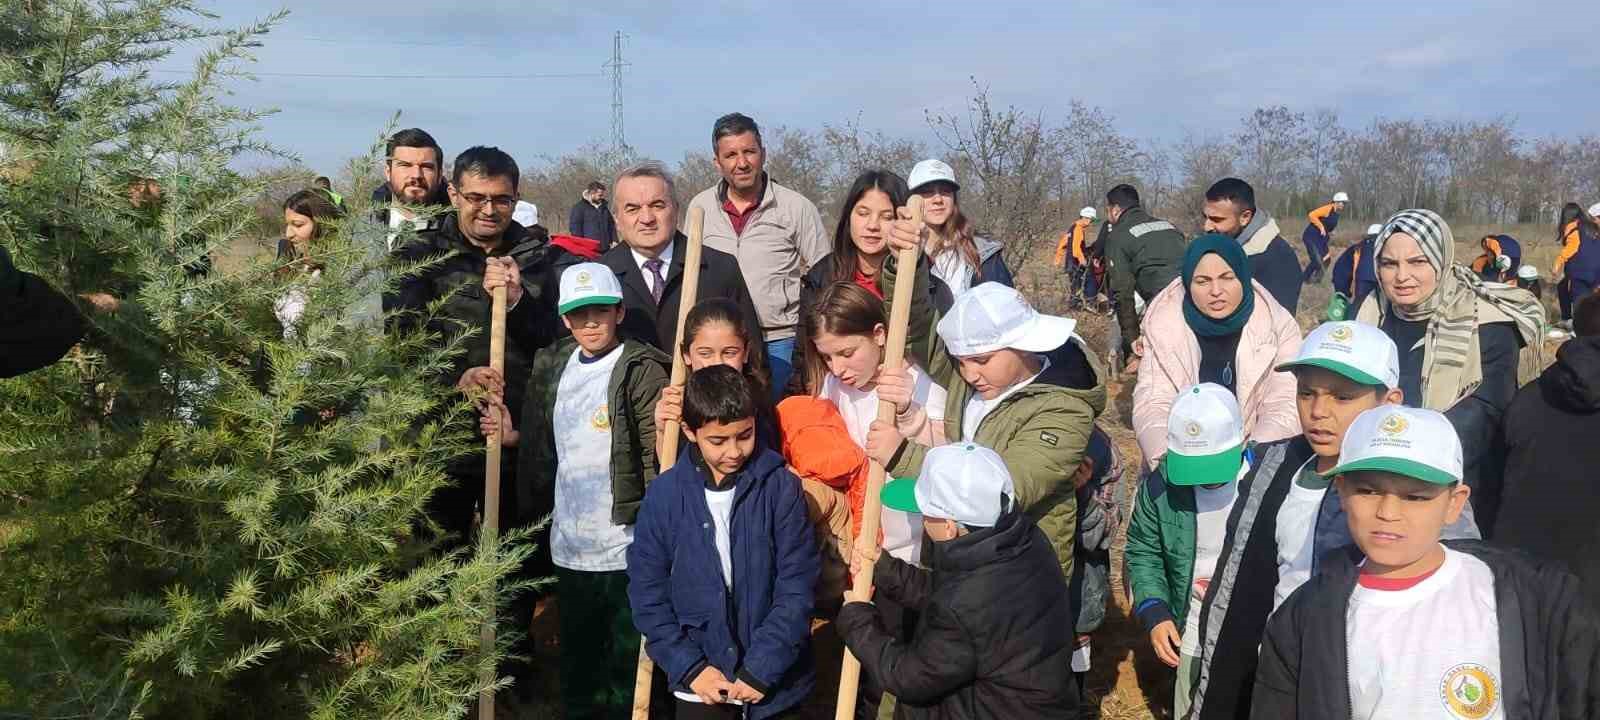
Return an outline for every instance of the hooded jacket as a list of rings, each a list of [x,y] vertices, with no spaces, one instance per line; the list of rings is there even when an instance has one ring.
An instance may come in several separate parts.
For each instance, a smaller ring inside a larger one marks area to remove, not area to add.
[[[746,710],[746,720],[765,720],[797,705],[810,694],[816,677],[810,649],[810,619],[819,559],[798,479],[785,468],[782,456],[760,446],[736,477],[730,532],[733,576],[730,589],[725,583],[705,491],[710,475],[697,451],[649,485],[628,552],[628,598],[635,627],[644,635],[646,652],[667,675],[670,689],[683,691],[703,668],[714,665],[728,680],[743,679],[766,697]]]
[[[1292,373],[1275,371],[1278,364],[1295,359],[1303,338],[1293,314],[1279,305],[1258,281],[1254,285],[1257,301],[1240,335],[1236,357],[1236,392],[1243,415],[1245,438],[1263,443],[1293,437],[1301,432],[1296,400],[1296,381]],[[1146,308],[1141,332],[1146,344],[1145,356],[1138,369],[1133,398],[1133,425],[1147,466],[1153,469],[1166,451],[1168,417],[1173,400],[1181,389],[1200,381],[1201,350],[1195,335],[1184,316],[1185,289],[1180,278],[1170,283]]]
[[[569,212],[568,234],[597,241],[601,253],[608,251],[615,243],[615,221],[607,201],[603,200],[596,205],[581,197]]]
[[[867,603],[847,603],[836,621],[846,644],[863,665],[899,703],[905,718],[933,720],[984,718],[1015,720],[1076,718],[1079,702],[1070,667],[1075,632],[1066,582],[1047,539],[1028,516],[1014,510],[1002,516],[994,527],[979,530],[947,542],[933,544],[929,571],[916,568],[883,553],[873,571],[877,592],[920,613],[910,643],[901,643],[882,627],[877,610]]]
[[[975,443],[991,449],[1002,457],[1013,479],[1017,499],[1025,513],[1036,520],[1056,550],[1064,577],[1070,577],[1076,536],[1076,494],[1073,479],[1094,430],[1094,421],[1106,406],[1104,375],[1093,353],[1088,352],[1076,337],[1045,355],[1050,365],[1036,378],[990,410],[972,436]],[[947,389],[944,437],[953,443],[966,437],[963,427],[966,403],[975,393],[955,370],[955,360],[947,360],[948,375],[933,378]],[[928,447],[906,440],[887,468],[896,477],[919,477]]]
[[[1241,232],[1237,238],[1250,260],[1252,276],[1274,299],[1292,315],[1296,314],[1302,285],[1302,269],[1292,248],[1282,237],[1280,228],[1274,219],[1263,209],[1257,209],[1251,221]]]
[[[1105,257],[1110,264],[1110,284],[1117,303],[1117,318],[1122,333],[1123,353],[1130,353],[1132,344],[1139,336],[1138,320],[1134,305],[1134,293],[1147,300],[1152,299],[1180,275],[1186,244],[1184,234],[1169,222],[1153,218],[1144,208],[1136,206],[1124,210],[1105,239]]]
[[[1522,549],[1534,555],[1568,563],[1582,581],[1587,598],[1600,598],[1600,537],[1593,525],[1600,512],[1600,486],[1595,485],[1596,468],[1600,468],[1600,337],[1581,337],[1567,341],[1557,352],[1556,361],[1533,383],[1519,390],[1508,410],[1502,429],[1507,453],[1502,501],[1493,537],[1496,542]]]
[[[656,477],[658,465],[653,407],[667,381],[672,361],[661,351],[641,341],[627,340],[613,352],[622,353],[611,373],[606,394],[611,431],[610,475],[612,491],[611,521],[618,525],[633,525],[647,485]],[[520,448],[517,480],[520,507],[534,508],[533,517],[541,517],[551,512],[557,466],[553,420],[560,381],[572,353],[577,351],[577,343],[569,338],[538,353],[529,380],[524,411],[520,421],[521,437],[527,439]]]
[[[964,266],[961,271],[965,276],[965,286],[970,287],[986,282],[997,282],[1009,287],[1014,287],[1014,278],[1003,258],[1004,246],[1000,243],[981,236],[973,238],[979,261],[977,273],[969,266]],[[953,305],[954,295],[951,285],[936,276],[935,280],[939,281],[939,285],[933,287],[936,297],[936,302],[943,312]],[[952,249],[945,252],[956,252]]]
[[[1576,578],[1555,566],[1514,551],[1474,541],[1446,541],[1446,546],[1482,560],[1493,571],[1500,652],[1500,705],[1506,718],[1525,720],[1555,720],[1600,717],[1600,626],[1581,598]],[[1336,553],[1322,564],[1323,570],[1287,600],[1270,621],[1262,646],[1250,717],[1260,719],[1341,720],[1351,717],[1348,667],[1364,658],[1349,656],[1346,621],[1350,597],[1360,573],[1350,553]],[[1484,632],[1489,628],[1470,628],[1463,631]]]

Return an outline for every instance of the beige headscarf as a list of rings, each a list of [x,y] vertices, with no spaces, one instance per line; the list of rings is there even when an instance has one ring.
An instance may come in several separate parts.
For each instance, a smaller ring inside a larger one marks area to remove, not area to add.
[[[1474,391],[1484,378],[1477,327],[1491,322],[1514,322],[1526,347],[1519,358],[1519,382],[1526,371],[1537,372],[1542,365],[1544,308],[1529,291],[1497,283],[1487,283],[1465,266],[1454,263],[1455,243],[1448,224],[1437,214],[1425,209],[1404,210],[1389,219],[1375,240],[1371,261],[1376,263],[1388,239],[1397,231],[1412,235],[1440,278],[1436,290],[1418,306],[1406,310],[1394,304],[1381,292],[1374,293],[1359,311],[1357,320],[1380,326],[1391,313],[1407,321],[1428,321],[1428,328],[1423,340],[1422,407],[1443,412]],[[1414,348],[1399,348],[1403,354]]]

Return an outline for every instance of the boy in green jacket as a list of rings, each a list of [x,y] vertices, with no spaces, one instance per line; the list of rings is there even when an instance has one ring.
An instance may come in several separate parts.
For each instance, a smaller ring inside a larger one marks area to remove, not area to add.
[[[651,345],[621,339],[618,330],[624,314],[621,288],[613,271],[598,263],[580,263],[561,274],[558,308],[572,338],[540,353],[531,373],[520,433],[511,428],[503,409],[482,419],[486,435],[504,421],[503,445],[521,445],[517,490],[540,517],[552,507],[549,548],[556,569],[557,591],[568,600],[560,608],[562,694],[568,719],[625,717],[631,705],[639,637],[633,628],[627,598],[626,555],[646,486],[657,474],[653,402],[668,381],[669,358]]]
[[[1168,423],[1168,452],[1161,466],[1140,487],[1127,537],[1125,564],[1132,590],[1135,613],[1146,628],[1158,659],[1179,671],[1175,688],[1175,717],[1186,716],[1190,688],[1199,674],[1198,619],[1198,610],[1223,549],[1228,516],[1237,496],[1237,480],[1249,469],[1248,455],[1243,436],[1243,421],[1237,401],[1227,389],[1212,383],[1202,383],[1182,390],[1172,405]]]

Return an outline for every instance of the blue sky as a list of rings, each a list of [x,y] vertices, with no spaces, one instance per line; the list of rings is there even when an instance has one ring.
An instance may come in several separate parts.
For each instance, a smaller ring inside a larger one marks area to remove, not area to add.
[[[1600,103],[1600,16],[1592,0],[1307,3],[1093,2],[793,2],[627,0],[573,3],[290,0],[283,5],[225,0],[213,6],[227,24],[243,23],[285,7],[292,12],[257,53],[259,73],[454,75],[436,80],[317,79],[267,76],[231,85],[238,104],[282,109],[265,122],[266,137],[326,174],[365,149],[397,109],[401,125],[424,127],[452,154],[471,144],[497,144],[528,165],[610,137],[611,80],[601,74],[616,29],[627,33],[625,93],[627,140],[643,154],[675,163],[686,151],[707,149],[711,122],[723,112],[743,111],[765,124],[812,129],[858,117],[866,129],[930,140],[923,112],[961,112],[974,77],[990,87],[994,100],[1060,118],[1073,98],[1107,109],[1134,137],[1167,139],[1232,131],[1243,113],[1267,104],[1336,108],[1349,126],[1377,117],[1513,118],[1525,134],[1540,136],[1594,132]],[[589,77],[490,79],[490,75],[591,73]],[[185,68],[186,58],[175,55],[160,67]]]

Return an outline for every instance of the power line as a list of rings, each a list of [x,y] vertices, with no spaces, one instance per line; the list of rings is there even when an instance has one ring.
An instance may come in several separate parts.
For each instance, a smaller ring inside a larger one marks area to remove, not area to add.
[[[243,74],[262,77],[344,79],[413,80],[456,80],[489,79],[496,80],[529,79],[594,78],[604,76],[606,73],[559,73],[537,74],[483,74],[461,75],[385,74],[304,73],[242,71]],[[171,74],[191,74],[193,70],[159,69],[151,69],[152,72]]]
[[[337,38],[317,36],[297,36],[297,39],[332,44],[349,44],[354,43],[372,45],[396,45],[442,47],[497,47],[489,43],[474,43],[427,41],[393,40],[388,39],[376,40],[361,38]]]

